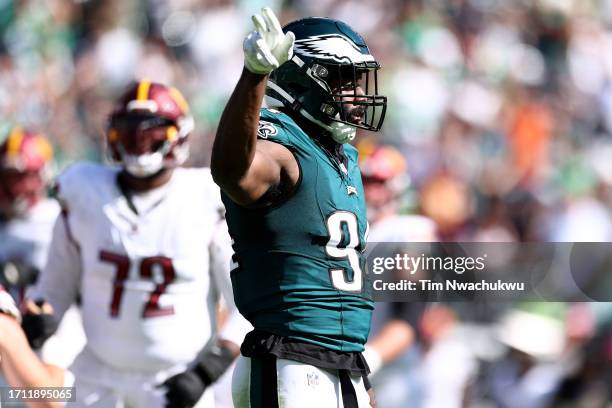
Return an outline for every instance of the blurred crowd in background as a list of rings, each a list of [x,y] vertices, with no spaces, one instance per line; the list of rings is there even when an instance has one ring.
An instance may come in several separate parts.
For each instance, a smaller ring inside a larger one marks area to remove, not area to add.
[[[217,121],[242,68],[242,40],[251,26],[250,16],[266,4],[277,10],[282,23],[304,16],[315,15],[343,19],[360,32],[383,67],[378,81],[389,101],[385,126],[376,141],[397,147],[407,162],[407,181],[399,197],[401,212],[425,215],[434,221],[440,239],[455,241],[612,241],[612,0],[286,0],[249,1],[207,0],[0,0],[0,135],[16,123],[43,131],[54,143],[58,170],[79,159],[104,160],[104,127],[114,99],[134,79],[143,78],[174,85],[188,97],[197,125],[192,140],[191,165],[207,165]],[[483,330],[473,330],[478,313],[469,307],[434,306],[415,326],[418,342],[399,361],[401,370],[382,372],[378,384],[396,384],[379,391],[380,408],[422,406],[434,407],[485,406],[521,407],[558,406],[611,407],[612,313],[607,305],[571,304],[530,305],[543,313],[515,309],[494,326],[514,335],[503,337],[506,352],[497,354],[477,341]],[[538,334],[541,345],[510,337],[545,332],[549,324],[550,334]],[[430,395],[434,392],[450,395],[443,405]],[[536,320],[544,315],[553,316],[545,324]],[[399,397],[408,391],[413,405]],[[441,340],[443,349],[436,354],[434,345]],[[493,331],[493,323],[475,325]]]

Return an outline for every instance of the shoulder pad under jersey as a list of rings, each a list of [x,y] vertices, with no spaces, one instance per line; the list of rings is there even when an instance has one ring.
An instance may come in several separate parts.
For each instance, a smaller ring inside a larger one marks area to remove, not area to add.
[[[110,166],[94,163],[81,162],[72,165],[65,170],[57,179],[55,189],[55,194],[63,209],[76,210],[81,207],[88,208],[100,197],[111,189],[115,189],[116,177],[119,169]]]
[[[203,210],[209,208],[223,218],[225,211],[221,198],[220,189],[214,181],[211,174],[210,168],[204,167],[199,168],[176,168],[174,176],[176,179],[176,183],[180,184],[179,192],[183,192],[188,197],[184,198]]]

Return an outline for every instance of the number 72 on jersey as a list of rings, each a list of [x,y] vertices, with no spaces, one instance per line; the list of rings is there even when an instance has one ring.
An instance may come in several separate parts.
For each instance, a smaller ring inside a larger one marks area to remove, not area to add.
[[[155,256],[140,259],[138,267],[139,277],[144,280],[149,280],[154,283],[157,282],[147,301],[143,306],[142,315],[143,318],[148,318],[173,315],[174,311],[173,306],[161,307],[159,304],[159,298],[165,291],[168,285],[172,283],[176,276],[173,264],[170,258],[162,256]],[[110,305],[110,317],[117,318],[120,316],[121,304],[125,288],[125,283],[129,278],[129,272],[131,268],[132,261],[125,255],[102,250],[99,254],[99,260],[106,263],[112,264],[116,269]],[[161,270],[162,279],[155,279],[154,270]]]

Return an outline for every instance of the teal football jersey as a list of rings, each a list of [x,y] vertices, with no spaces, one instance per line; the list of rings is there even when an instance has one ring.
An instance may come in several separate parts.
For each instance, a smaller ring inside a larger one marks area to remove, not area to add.
[[[257,329],[318,345],[333,350],[345,352],[361,352],[368,336],[373,305],[365,280],[363,252],[366,242],[367,225],[364,195],[357,159],[357,151],[352,145],[343,145],[349,166],[342,164],[299,128],[289,116],[277,111],[262,109],[258,137],[282,144],[292,151],[300,166],[300,180],[297,189],[281,203],[270,207],[256,209],[241,207],[223,194],[229,231],[234,241],[236,267],[232,272],[235,301],[240,311]]]

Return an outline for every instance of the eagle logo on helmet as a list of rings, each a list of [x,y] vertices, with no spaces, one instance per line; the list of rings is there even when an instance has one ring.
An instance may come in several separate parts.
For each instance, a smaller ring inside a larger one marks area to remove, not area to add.
[[[357,46],[345,36],[336,34],[321,35],[313,36],[295,41],[294,50],[297,54],[305,56],[334,61],[340,63],[351,63],[374,62],[375,60],[373,56],[369,54],[363,54]]]
[[[286,112],[298,114],[315,125],[320,127],[338,143],[350,142],[355,136],[357,128],[373,131],[380,131],[386,112],[387,98],[378,92],[378,71],[380,66],[359,34],[343,22],[332,19],[317,17],[309,17],[289,24],[282,28],[284,32],[292,32],[295,36],[294,57],[270,73],[266,91],[266,96],[269,107],[282,107]]]

